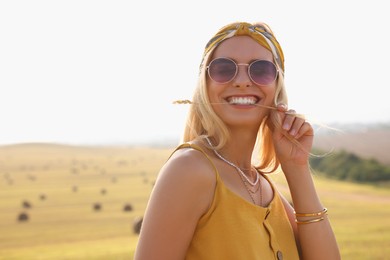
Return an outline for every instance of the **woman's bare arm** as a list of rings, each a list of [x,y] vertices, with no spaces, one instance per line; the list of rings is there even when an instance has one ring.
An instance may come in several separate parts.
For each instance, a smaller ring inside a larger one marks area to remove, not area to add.
[[[200,152],[190,149],[184,149],[176,152],[161,169],[146,210],[135,255],[135,260],[165,259],[169,260],[184,259],[186,252],[191,240],[199,218],[206,212],[210,205],[213,198],[216,179],[212,166]]]
[[[334,260],[341,259],[337,243],[327,215],[320,216],[324,219],[323,220],[311,223],[305,223],[308,220],[313,219],[313,217],[297,217],[299,221],[305,222],[302,224],[296,225],[298,238],[301,249],[302,259],[330,259]],[[292,167],[286,171],[290,171],[286,175],[292,198],[295,212],[300,213],[315,213],[320,212],[325,208],[321,203],[316,191],[309,168],[307,167],[300,168]],[[317,219],[320,217],[314,217]]]
[[[273,130],[273,140],[276,154],[286,178],[289,188],[294,207],[295,213],[301,213],[301,216],[294,215],[298,221],[296,227],[296,231],[301,251],[301,255],[303,259],[314,259],[318,260],[325,259],[329,259],[336,260],[340,259],[340,255],[337,243],[331,226],[327,216],[324,211],[324,206],[320,201],[312,177],[309,164],[309,157],[313,141],[314,131],[311,125],[302,118],[295,116],[294,111],[290,110],[286,113],[288,107],[281,105],[278,109],[276,120],[274,121],[276,126]],[[310,216],[311,213],[320,213],[320,215],[314,215]],[[277,114],[273,113],[274,117]]]

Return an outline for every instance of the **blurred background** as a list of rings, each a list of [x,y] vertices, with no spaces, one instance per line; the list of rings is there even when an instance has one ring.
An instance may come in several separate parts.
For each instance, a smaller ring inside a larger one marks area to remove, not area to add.
[[[315,181],[323,203],[327,206],[344,259],[389,259],[390,227],[390,103],[386,94],[389,83],[387,77],[390,39],[387,35],[390,18],[384,1],[342,1],[330,0],[322,3],[306,0],[256,1],[252,0],[234,1],[103,1],[99,0],[37,1],[0,1],[0,259],[132,259],[144,210],[158,171],[179,141],[189,105],[176,105],[171,102],[180,99],[190,99],[197,80],[198,68],[206,41],[223,25],[237,21],[263,21],[271,26],[284,51],[286,71],[285,75],[290,107],[305,115],[315,126],[314,153],[322,155],[311,159]],[[282,191],[289,193],[283,176],[276,174],[273,178]]]

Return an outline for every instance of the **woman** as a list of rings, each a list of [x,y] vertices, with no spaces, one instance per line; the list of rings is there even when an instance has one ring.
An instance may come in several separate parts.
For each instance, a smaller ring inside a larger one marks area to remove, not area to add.
[[[199,82],[194,94],[182,144],[173,153],[160,172],[147,207],[134,259],[214,259],[340,259],[338,247],[324,207],[319,200],[312,179],[308,160],[313,138],[313,130],[310,124],[292,110],[287,110],[287,98],[283,80],[284,66],[283,51],[267,24],[232,23],[220,29],[206,46],[200,69]],[[269,180],[266,174],[273,172],[280,168],[285,174],[293,202],[294,209]],[[258,163],[254,167],[252,158],[258,156]]]

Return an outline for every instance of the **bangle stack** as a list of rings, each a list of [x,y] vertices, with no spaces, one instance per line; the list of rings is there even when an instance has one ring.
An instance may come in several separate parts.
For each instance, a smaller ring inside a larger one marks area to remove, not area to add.
[[[298,213],[294,212],[296,217],[310,217],[310,219],[301,221],[297,219],[296,218],[296,223],[299,224],[307,224],[319,222],[323,220],[324,220],[324,215],[326,215],[328,210],[326,209],[328,208],[325,208],[319,212],[311,213]]]

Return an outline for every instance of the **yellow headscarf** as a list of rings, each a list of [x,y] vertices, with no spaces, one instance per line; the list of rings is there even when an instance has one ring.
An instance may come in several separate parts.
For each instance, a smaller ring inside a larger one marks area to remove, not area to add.
[[[203,58],[211,50],[215,48],[219,44],[223,41],[234,36],[242,36],[244,35],[249,36],[259,43],[261,45],[267,49],[272,52],[275,60],[284,73],[284,55],[281,47],[276,39],[273,34],[270,28],[265,23],[259,24],[252,24],[244,22],[237,22],[225,26],[220,29],[211,39],[207,44],[205,48]]]

